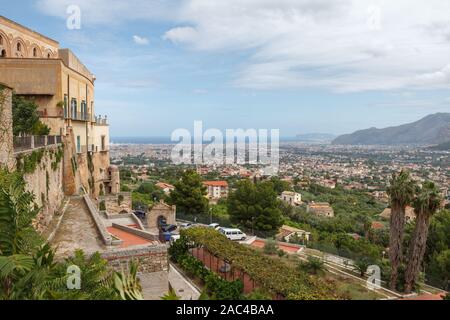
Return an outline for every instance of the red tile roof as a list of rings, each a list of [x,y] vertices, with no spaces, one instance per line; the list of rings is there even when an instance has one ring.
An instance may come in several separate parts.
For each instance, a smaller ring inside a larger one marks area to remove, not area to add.
[[[207,186],[224,187],[228,187],[228,185],[227,181],[204,181],[203,184]]]

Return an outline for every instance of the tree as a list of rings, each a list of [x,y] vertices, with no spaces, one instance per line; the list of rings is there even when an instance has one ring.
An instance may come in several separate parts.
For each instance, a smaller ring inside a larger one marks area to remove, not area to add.
[[[354,268],[360,275],[363,278],[366,273],[368,268],[371,264],[371,262],[366,258],[358,258],[354,263]]]
[[[430,222],[430,218],[437,212],[440,207],[442,200],[438,189],[434,183],[427,181],[423,185],[418,191],[414,203],[414,210],[416,217],[416,224],[410,246],[408,263],[405,275],[405,292],[410,293],[414,286],[422,264],[425,252]]]
[[[277,242],[273,239],[267,239],[264,246],[263,250],[265,254],[273,255],[277,253],[278,251],[278,247]]]
[[[14,136],[25,135],[47,135],[50,133],[50,129],[46,125],[42,123],[39,119],[38,107],[35,102],[26,99],[22,97],[18,96],[14,94],[12,98],[13,127],[13,132]]]
[[[194,170],[187,170],[182,175],[181,179],[174,185],[175,189],[171,193],[169,199],[169,203],[177,206],[178,211],[187,214],[203,214],[208,212],[208,199],[205,197],[207,193],[200,176]]]
[[[60,300],[64,299],[73,300],[80,299],[93,300],[120,299],[117,287],[117,282],[113,282],[114,273],[110,271],[106,260],[102,259],[98,252],[87,258],[82,251],[76,251],[74,256],[69,258],[62,262],[55,262],[55,251],[47,244],[43,244],[43,241],[32,226],[32,222],[39,210],[34,204],[34,195],[25,191],[25,183],[22,176],[17,173],[10,173],[4,169],[0,169],[0,300],[34,300],[49,299]],[[81,283],[81,290],[71,290],[67,288],[68,268],[76,266],[80,269]],[[136,277],[131,267],[132,272],[130,277]],[[126,283],[133,283],[132,280]]]
[[[412,201],[414,197],[416,183],[410,176],[409,172],[403,170],[398,174],[394,173],[390,182],[390,185],[387,189],[390,199],[391,207],[390,230],[389,255],[391,267],[391,273],[390,286],[392,290],[396,289],[398,277],[398,269],[403,260],[402,247],[405,222],[405,214],[406,208]]]
[[[228,201],[228,211],[231,217],[232,222],[255,230],[272,232],[276,232],[282,224],[282,215],[279,206],[279,200],[271,182],[263,182],[254,184],[246,179],[237,183],[237,187],[235,191],[230,194]]]
[[[308,257],[306,262],[302,262],[298,265],[300,270],[308,272],[310,274],[317,275],[323,273],[325,269],[325,265],[323,260],[319,258],[311,256],[308,256]]]

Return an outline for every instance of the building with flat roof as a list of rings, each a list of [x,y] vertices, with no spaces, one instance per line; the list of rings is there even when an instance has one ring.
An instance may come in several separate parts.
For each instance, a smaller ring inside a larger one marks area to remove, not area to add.
[[[109,126],[106,119],[95,115],[95,77],[70,49],[61,49],[58,42],[0,15],[0,82],[4,83],[13,89],[15,94],[33,101],[38,105],[40,120],[50,128],[50,136],[61,136],[64,144],[64,188],[67,195],[78,194],[82,191],[87,191],[95,196],[112,192],[116,189],[118,181],[114,181],[110,175],[109,138]]]

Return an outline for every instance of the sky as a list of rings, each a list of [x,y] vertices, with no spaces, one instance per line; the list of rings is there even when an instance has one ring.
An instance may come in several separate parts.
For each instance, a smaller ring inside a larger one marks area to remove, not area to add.
[[[286,137],[309,133],[331,133],[337,135],[371,127],[381,128],[415,121],[431,113],[450,111],[450,0],[220,0],[21,0],[2,2],[0,14],[59,41],[62,47],[71,49],[96,76],[96,114],[109,115],[111,136],[167,136],[180,127],[193,130],[194,120],[203,121],[205,128],[232,129],[280,129],[280,135]],[[73,26],[73,8],[80,9],[80,29],[68,28],[68,23]]]

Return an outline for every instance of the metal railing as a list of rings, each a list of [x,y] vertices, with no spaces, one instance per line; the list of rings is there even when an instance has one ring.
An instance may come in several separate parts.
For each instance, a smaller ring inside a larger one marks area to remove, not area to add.
[[[38,111],[39,117],[42,118],[60,118],[64,117],[64,113],[63,109],[58,110],[50,112],[46,109],[42,111]]]
[[[62,143],[62,136],[29,136],[19,137],[15,136],[13,140],[14,144],[14,151],[17,153],[50,146],[57,145]]]
[[[88,113],[85,114],[77,112],[70,115],[66,115],[66,117],[64,118],[78,121],[91,121],[92,119],[92,115]]]

